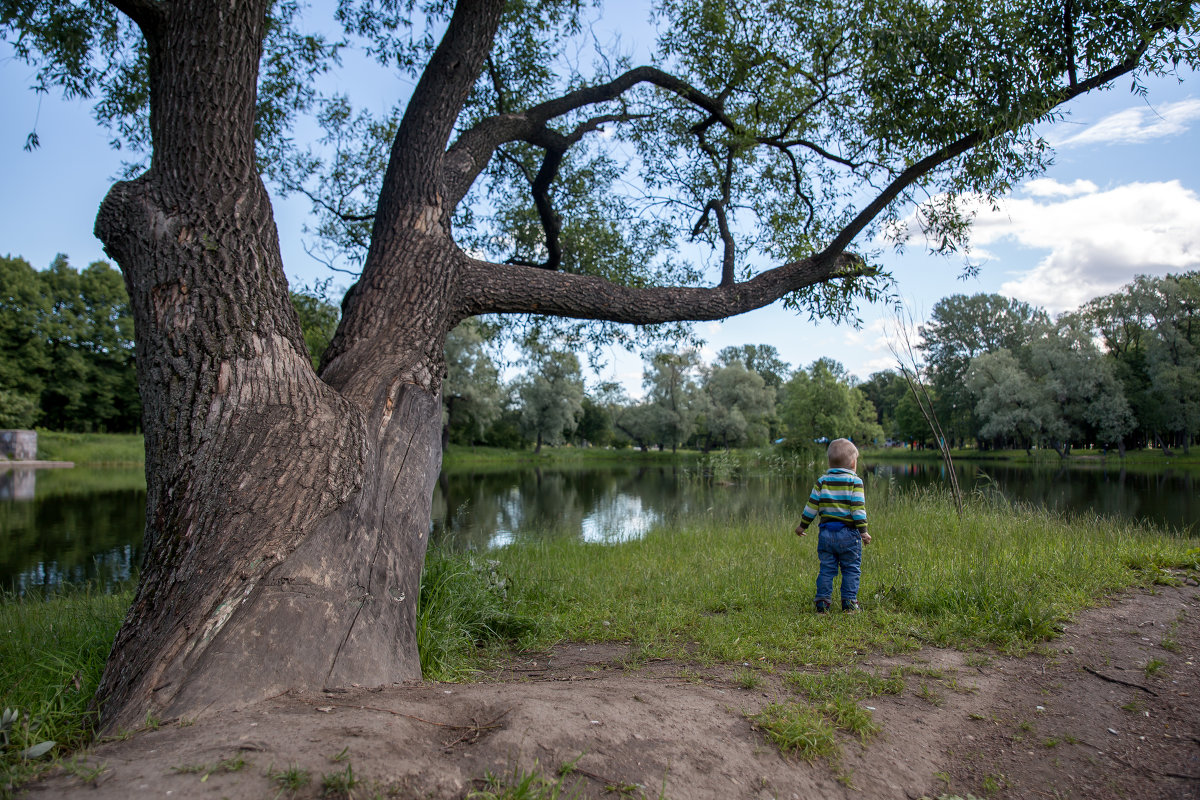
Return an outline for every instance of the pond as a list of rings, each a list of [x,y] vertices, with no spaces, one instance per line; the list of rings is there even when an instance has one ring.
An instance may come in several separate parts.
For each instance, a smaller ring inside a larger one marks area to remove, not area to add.
[[[432,540],[456,548],[486,549],[529,537],[577,537],[586,541],[613,543],[639,538],[652,528],[702,514],[738,519],[765,509],[799,512],[813,477],[752,477],[729,485],[698,479],[695,467],[634,464],[580,468],[454,468],[441,474],[434,496]],[[19,592],[90,583],[108,591],[135,575],[140,561],[145,497],[144,476],[140,467],[124,469],[0,470],[0,589]],[[1200,535],[1200,474],[1174,470],[1122,470],[1117,464],[1075,465],[1068,469],[989,462],[966,462],[955,465],[963,489],[995,488],[1012,500],[1050,508],[1140,518],[1192,535]],[[944,467],[936,462],[865,463],[861,469],[870,494],[884,490],[884,483],[899,488],[943,483]]]

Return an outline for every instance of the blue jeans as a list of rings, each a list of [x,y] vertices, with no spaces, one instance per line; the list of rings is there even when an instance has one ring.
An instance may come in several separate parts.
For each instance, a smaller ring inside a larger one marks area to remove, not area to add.
[[[851,605],[857,598],[861,571],[862,539],[857,529],[839,524],[830,524],[820,526],[817,549],[820,565],[816,586],[816,604],[826,606],[831,602],[833,581],[840,568],[842,577],[841,586],[841,597],[843,609]]]

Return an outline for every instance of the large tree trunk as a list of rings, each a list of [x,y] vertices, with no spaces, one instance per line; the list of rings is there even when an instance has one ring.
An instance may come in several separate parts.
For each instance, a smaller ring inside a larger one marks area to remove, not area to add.
[[[114,186],[98,213],[96,232],[123,270],[135,315],[138,369],[147,445],[146,555],[139,589],[113,649],[97,696],[106,728],[137,726],[149,712],[161,718],[183,717],[258,700],[289,688],[312,689],[344,684],[380,685],[420,676],[415,637],[415,610],[440,455],[442,349],[448,328],[456,250],[448,236],[448,210],[433,207],[426,191],[393,198],[356,296],[387,293],[386,313],[346,313],[334,358],[320,379],[314,373],[288,296],[270,204],[254,165],[253,107],[266,1],[216,8],[207,3],[173,2],[161,17],[142,19],[151,57],[153,165],[141,178]]]

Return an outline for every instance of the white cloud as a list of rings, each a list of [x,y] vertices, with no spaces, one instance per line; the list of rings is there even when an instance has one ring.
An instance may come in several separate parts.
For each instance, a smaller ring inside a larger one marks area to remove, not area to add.
[[[1089,194],[1098,190],[1097,184],[1080,178],[1069,184],[1064,184],[1050,178],[1037,178],[1027,182],[1021,187],[1024,192],[1036,197],[1072,197],[1084,194]]]
[[[1154,108],[1147,106],[1131,108],[1111,115],[1073,135],[1064,135],[1061,122],[1056,134],[1048,137],[1055,147],[1067,147],[1096,144],[1136,144],[1159,138],[1178,135],[1187,131],[1190,122],[1200,117],[1200,99],[1188,99]]]
[[[1134,183],[1062,199],[1043,200],[1054,193],[1007,199],[997,211],[982,207],[972,227],[972,240],[984,245],[1005,241],[1048,253],[1032,268],[1000,286],[1003,293],[1043,307],[1052,313],[1072,309],[1100,294],[1113,292],[1139,274],[1162,274],[1200,268],[1200,197],[1176,181],[1153,183]]]

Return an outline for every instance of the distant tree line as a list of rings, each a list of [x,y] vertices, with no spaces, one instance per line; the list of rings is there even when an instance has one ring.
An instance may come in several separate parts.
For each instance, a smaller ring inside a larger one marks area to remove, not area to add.
[[[59,254],[46,270],[36,270],[21,257],[0,257],[0,428],[24,428],[38,425],[59,430],[78,431],[133,431],[139,429],[141,410],[134,368],[133,324],[122,276],[106,262],[98,261],[78,272]]]
[[[869,442],[883,436],[874,407],[840,363],[820,358],[807,368],[793,370],[769,344],[723,348],[711,364],[705,363],[695,348],[650,350],[643,354],[643,398],[633,400],[619,383],[605,382],[587,391],[577,356],[563,350],[535,348],[525,353],[526,370],[507,385],[500,380],[501,371],[489,354],[487,331],[479,321],[468,321],[450,332],[446,346],[448,373],[443,389],[445,443],[518,448],[567,443],[592,446],[706,450],[765,445],[772,441],[791,447],[810,445],[821,438],[847,435]]]
[[[920,331],[925,375],[940,423],[955,446],[975,442],[982,448],[1052,448],[1065,456],[1075,447],[1113,448],[1123,453],[1126,447],[1190,448],[1200,430],[1200,271],[1162,277],[1141,276],[1119,290],[1052,319],[1043,309],[995,294],[956,295],[941,299]],[[931,435],[901,377],[887,370],[873,375],[860,387],[876,408],[878,421],[891,437],[924,442]]]
[[[137,385],[133,319],[122,274],[105,261],[97,261],[78,271],[60,253],[45,270],[36,270],[23,257],[0,257],[0,428],[27,428],[35,426],[71,432],[135,432],[141,429],[141,406]],[[311,353],[321,355],[333,334],[340,314],[326,296],[326,284],[291,293]]]
[[[1200,431],[1200,271],[1162,277],[1140,277],[1120,290],[1053,319],[1041,308],[996,294],[954,295],[940,300],[919,332],[922,373],[938,417],[953,446],[1016,448],[1050,447],[1065,455],[1074,447],[1188,449]],[[485,320],[471,319],[452,330],[446,340],[447,375],[443,385],[443,443],[520,448],[565,443],[664,450],[751,447],[773,442],[796,449],[842,435],[861,443],[931,443],[930,429],[902,376],[890,369],[861,382],[833,359],[819,358],[806,367],[792,369],[769,344],[726,347],[710,365],[694,348],[650,350],[643,354],[643,397],[633,400],[618,383],[602,383],[587,391],[576,354],[540,345],[523,353],[524,372],[505,383],[491,345],[495,332]],[[132,318],[121,273],[100,260],[77,272],[62,254],[40,272],[20,257],[0,257],[0,428],[39,426],[68,431],[137,431],[140,425]],[[324,282],[290,293],[315,366],[333,335],[340,316]]]

